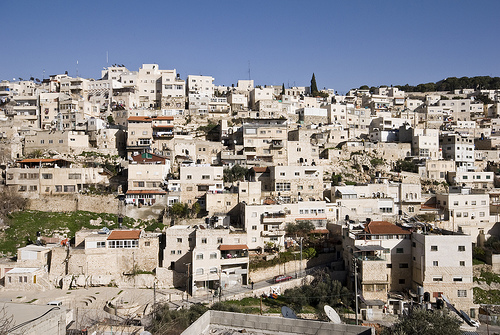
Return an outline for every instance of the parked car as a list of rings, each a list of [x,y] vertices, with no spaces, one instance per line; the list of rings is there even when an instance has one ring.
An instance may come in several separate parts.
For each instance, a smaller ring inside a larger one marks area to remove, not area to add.
[[[280,275],[275,277],[274,278],[274,283],[277,283],[290,280],[291,278],[292,280],[292,276],[284,275]]]

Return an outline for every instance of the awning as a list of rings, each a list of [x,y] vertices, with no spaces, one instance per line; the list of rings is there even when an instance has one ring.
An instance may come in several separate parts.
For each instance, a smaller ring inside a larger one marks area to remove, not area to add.
[[[385,250],[383,249],[386,249],[379,245],[365,245],[363,246],[356,246],[357,249],[362,252],[369,251]]]
[[[220,245],[220,248],[218,248],[222,251],[239,250],[248,250],[248,246],[246,245]]]

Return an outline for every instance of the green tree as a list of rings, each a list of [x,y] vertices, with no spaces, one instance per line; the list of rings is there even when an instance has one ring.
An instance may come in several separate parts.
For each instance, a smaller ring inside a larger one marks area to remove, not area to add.
[[[224,169],[223,173],[224,177],[224,182],[244,181],[246,176],[247,176],[249,169],[248,169],[237,164],[233,166],[234,167]]]
[[[395,162],[394,171],[396,172],[400,172],[404,171],[408,172],[417,173],[418,171],[418,167],[414,162],[410,161],[403,160],[399,160]]]
[[[286,233],[290,236],[297,236],[306,237],[307,235],[310,231],[314,230],[314,224],[310,223],[312,222],[308,220],[302,220],[304,221],[299,221],[296,223],[289,223],[286,228]]]
[[[318,92],[318,90],[316,82],[315,74],[313,72],[311,80],[311,84],[310,89],[312,97],[313,96],[317,96]]]
[[[406,316],[401,317],[398,322],[397,322],[390,327],[384,328],[381,333],[383,335],[415,335],[419,334],[438,335],[458,335],[462,334],[460,327],[460,321],[456,318],[443,311],[430,311],[416,308]]]
[[[195,202],[195,204],[194,202],[191,208],[191,212],[194,217],[196,217],[199,213],[201,210],[201,204],[200,206],[199,202]]]
[[[110,125],[114,125],[115,123],[114,119],[112,115],[109,115],[107,118],[107,120]]]
[[[174,203],[170,208],[170,214],[175,217],[186,217],[189,213],[189,208],[187,204],[185,204],[177,202],[178,203]]]
[[[342,180],[342,176],[341,175],[337,175],[334,173],[332,173],[331,181],[332,179],[331,185],[334,186],[338,186]]]
[[[281,95],[285,95],[285,86],[283,82],[282,88]]]

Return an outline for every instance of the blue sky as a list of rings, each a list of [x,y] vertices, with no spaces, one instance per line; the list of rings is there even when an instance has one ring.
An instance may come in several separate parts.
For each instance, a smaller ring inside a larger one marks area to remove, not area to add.
[[[441,0],[395,1],[334,1],[186,1],[129,1],[87,0],[35,1],[28,0],[2,2],[2,37],[0,79],[42,77],[67,71],[75,77],[78,62],[79,76],[99,79],[101,67],[106,66],[106,51],[109,55],[109,64],[122,64],[135,71],[144,63],[158,63],[161,69],[176,69],[183,79],[189,74],[213,75],[216,85],[231,85],[239,79],[248,79],[248,69],[256,84],[308,86],[314,71],[319,88],[327,87],[342,92],[366,84],[370,86],[415,84],[443,79],[450,76],[499,75],[498,63],[500,47],[497,37],[500,30],[500,1],[447,1]]]

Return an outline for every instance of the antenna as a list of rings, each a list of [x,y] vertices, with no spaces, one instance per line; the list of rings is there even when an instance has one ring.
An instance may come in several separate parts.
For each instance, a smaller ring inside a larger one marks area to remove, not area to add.
[[[106,51],[106,63],[108,67],[109,65],[109,58],[108,51]]]
[[[298,319],[298,318],[294,312],[293,310],[286,306],[282,306],[281,311],[281,313],[284,318],[293,319]]]
[[[76,64],[76,77],[78,77],[78,65],[79,63],[77,59]]]
[[[248,61],[248,75],[250,81],[251,79],[251,74],[250,65],[250,61]]]
[[[342,322],[338,314],[331,306],[327,305],[325,305],[324,308],[324,310],[327,316],[333,323],[337,324],[341,324]]]

